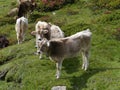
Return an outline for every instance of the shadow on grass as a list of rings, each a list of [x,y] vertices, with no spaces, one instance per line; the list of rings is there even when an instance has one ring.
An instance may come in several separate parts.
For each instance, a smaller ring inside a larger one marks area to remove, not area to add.
[[[75,58],[71,58],[64,60],[63,65],[64,69],[68,74],[79,71],[79,68],[82,67],[80,64],[82,62],[82,58],[81,61],[79,57],[73,57]]]
[[[106,71],[107,70],[111,70],[120,69],[120,68],[97,68],[95,69],[91,69],[83,73],[81,76],[75,77],[70,78],[70,80],[72,88],[68,88],[68,90],[83,90],[81,89],[88,87],[86,85],[89,78],[93,76],[93,75],[97,73]]]

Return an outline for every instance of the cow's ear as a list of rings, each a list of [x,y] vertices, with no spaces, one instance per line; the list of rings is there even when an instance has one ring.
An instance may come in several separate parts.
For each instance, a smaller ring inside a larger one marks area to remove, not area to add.
[[[49,31],[52,25],[49,21],[48,26]]]
[[[50,42],[48,40],[47,44],[48,48],[50,46]]]
[[[50,21],[48,24],[51,28],[52,25]]]
[[[32,31],[31,34],[32,35],[36,35],[38,33],[36,31]]]
[[[44,34],[48,33],[48,30],[44,30],[42,31],[43,33]]]

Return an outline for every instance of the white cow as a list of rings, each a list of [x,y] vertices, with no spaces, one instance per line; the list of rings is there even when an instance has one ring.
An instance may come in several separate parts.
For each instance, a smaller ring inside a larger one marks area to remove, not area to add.
[[[88,60],[90,47],[91,45],[90,46],[91,40],[91,36],[92,34],[89,29],[82,31],[75,34],[71,36],[63,38],[55,39],[48,40],[44,38],[42,41],[40,41],[39,45],[38,45],[40,49],[40,51],[41,51],[47,54],[50,58],[56,62],[57,72],[56,71],[57,80],[60,76],[60,73],[62,65],[62,63],[65,58],[69,58],[74,57],[77,53],[78,55],[80,51],[81,53],[82,51],[83,61],[82,69],[87,70],[89,64]]]
[[[39,50],[38,45],[38,41],[43,40],[41,39],[46,38],[48,40],[55,38],[63,38],[64,37],[64,33],[60,28],[60,27],[46,22],[42,21],[38,21],[38,22],[35,27],[36,30],[31,32],[32,35],[36,35],[36,41],[37,53],[40,53],[40,58],[42,58],[42,52]]]
[[[24,42],[25,38],[25,33],[28,28],[28,19],[24,17],[20,17],[22,18],[18,18],[16,21],[16,23],[15,28],[18,42],[18,44],[22,43],[23,40]]]

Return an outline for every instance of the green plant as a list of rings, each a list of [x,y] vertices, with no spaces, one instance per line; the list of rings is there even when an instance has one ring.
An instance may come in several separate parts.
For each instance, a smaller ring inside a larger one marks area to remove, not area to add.
[[[51,11],[59,9],[65,5],[70,4],[72,4],[76,1],[74,0],[42,0],[38,2],[39,8],[37,8],[41,11]]]
[[[115,9],[116,9],[120,8],[120,0],[92,0],[92,3],[94,3],[93,7],[94,6],[98,6],[100,8]]]
[[[109,14],[102,14],[100,18],[98,18],[98,22],[99,21],[103,23],[110,23],[115,22],[113,23],[118,23],[120,19],[120,10],[115,10],[117,11],[112,12]]]

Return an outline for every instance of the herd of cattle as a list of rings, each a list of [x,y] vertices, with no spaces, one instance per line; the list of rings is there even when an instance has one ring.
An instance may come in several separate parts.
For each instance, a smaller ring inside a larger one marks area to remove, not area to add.
[[[35,46],[37,49],[36,55],[40,55],[40,59],[42,58],[42,54],[45,53],[48,57],[49,55],[50,60],[51,60],[55,61],[57,70],[56,73],[57,80],[60,76],[60,73],[62,65],[63,60],[66,58],[68,58],[73,57],[81,52],[82,54],[83,60],[82,69],[87,70],[89,63],[88,61],[90,48],[91,44],[91,36],[92,34],[89,29],[81,31],[73,35],[66,37],[64,36],[64,32],[61,30],[59,26],[43,21],[38,21],[36,25],[35,26],[35,31],[32,31],[31,34],[36,36],[36,42]],[[16,21],[15,27],[17,39],[18,40],[18,44],[21,44],[25,39],[25,33],[28,28],[28,20],[25,16],[24,14],[20,14],[21,16],[18,15],[18,17]],[[21,2],[20,5],[26,2],[34,3],[32,2],[35,2],[31,0],[29,1]],[[5,43],[4,47],[8,45],[9,43],[9,41],[5,41],[4,43]],[[1,36],[0,38],[0,44],[1,42]],[[19,15],[19,10],[18,9],[18,13]],[[5,37],[2,39],[6,39]],[[18,0],[21,1],[23,0]]]
[[[7,16],[16,16],[17,13],[17,17],[15,17],[15,19],[23,16],[27,17],[27,12],[32,12],[37,6],[36,2],[34,1],[36,0],[17,0],[18,2],[18,7],[12,9],[8,12]]]

